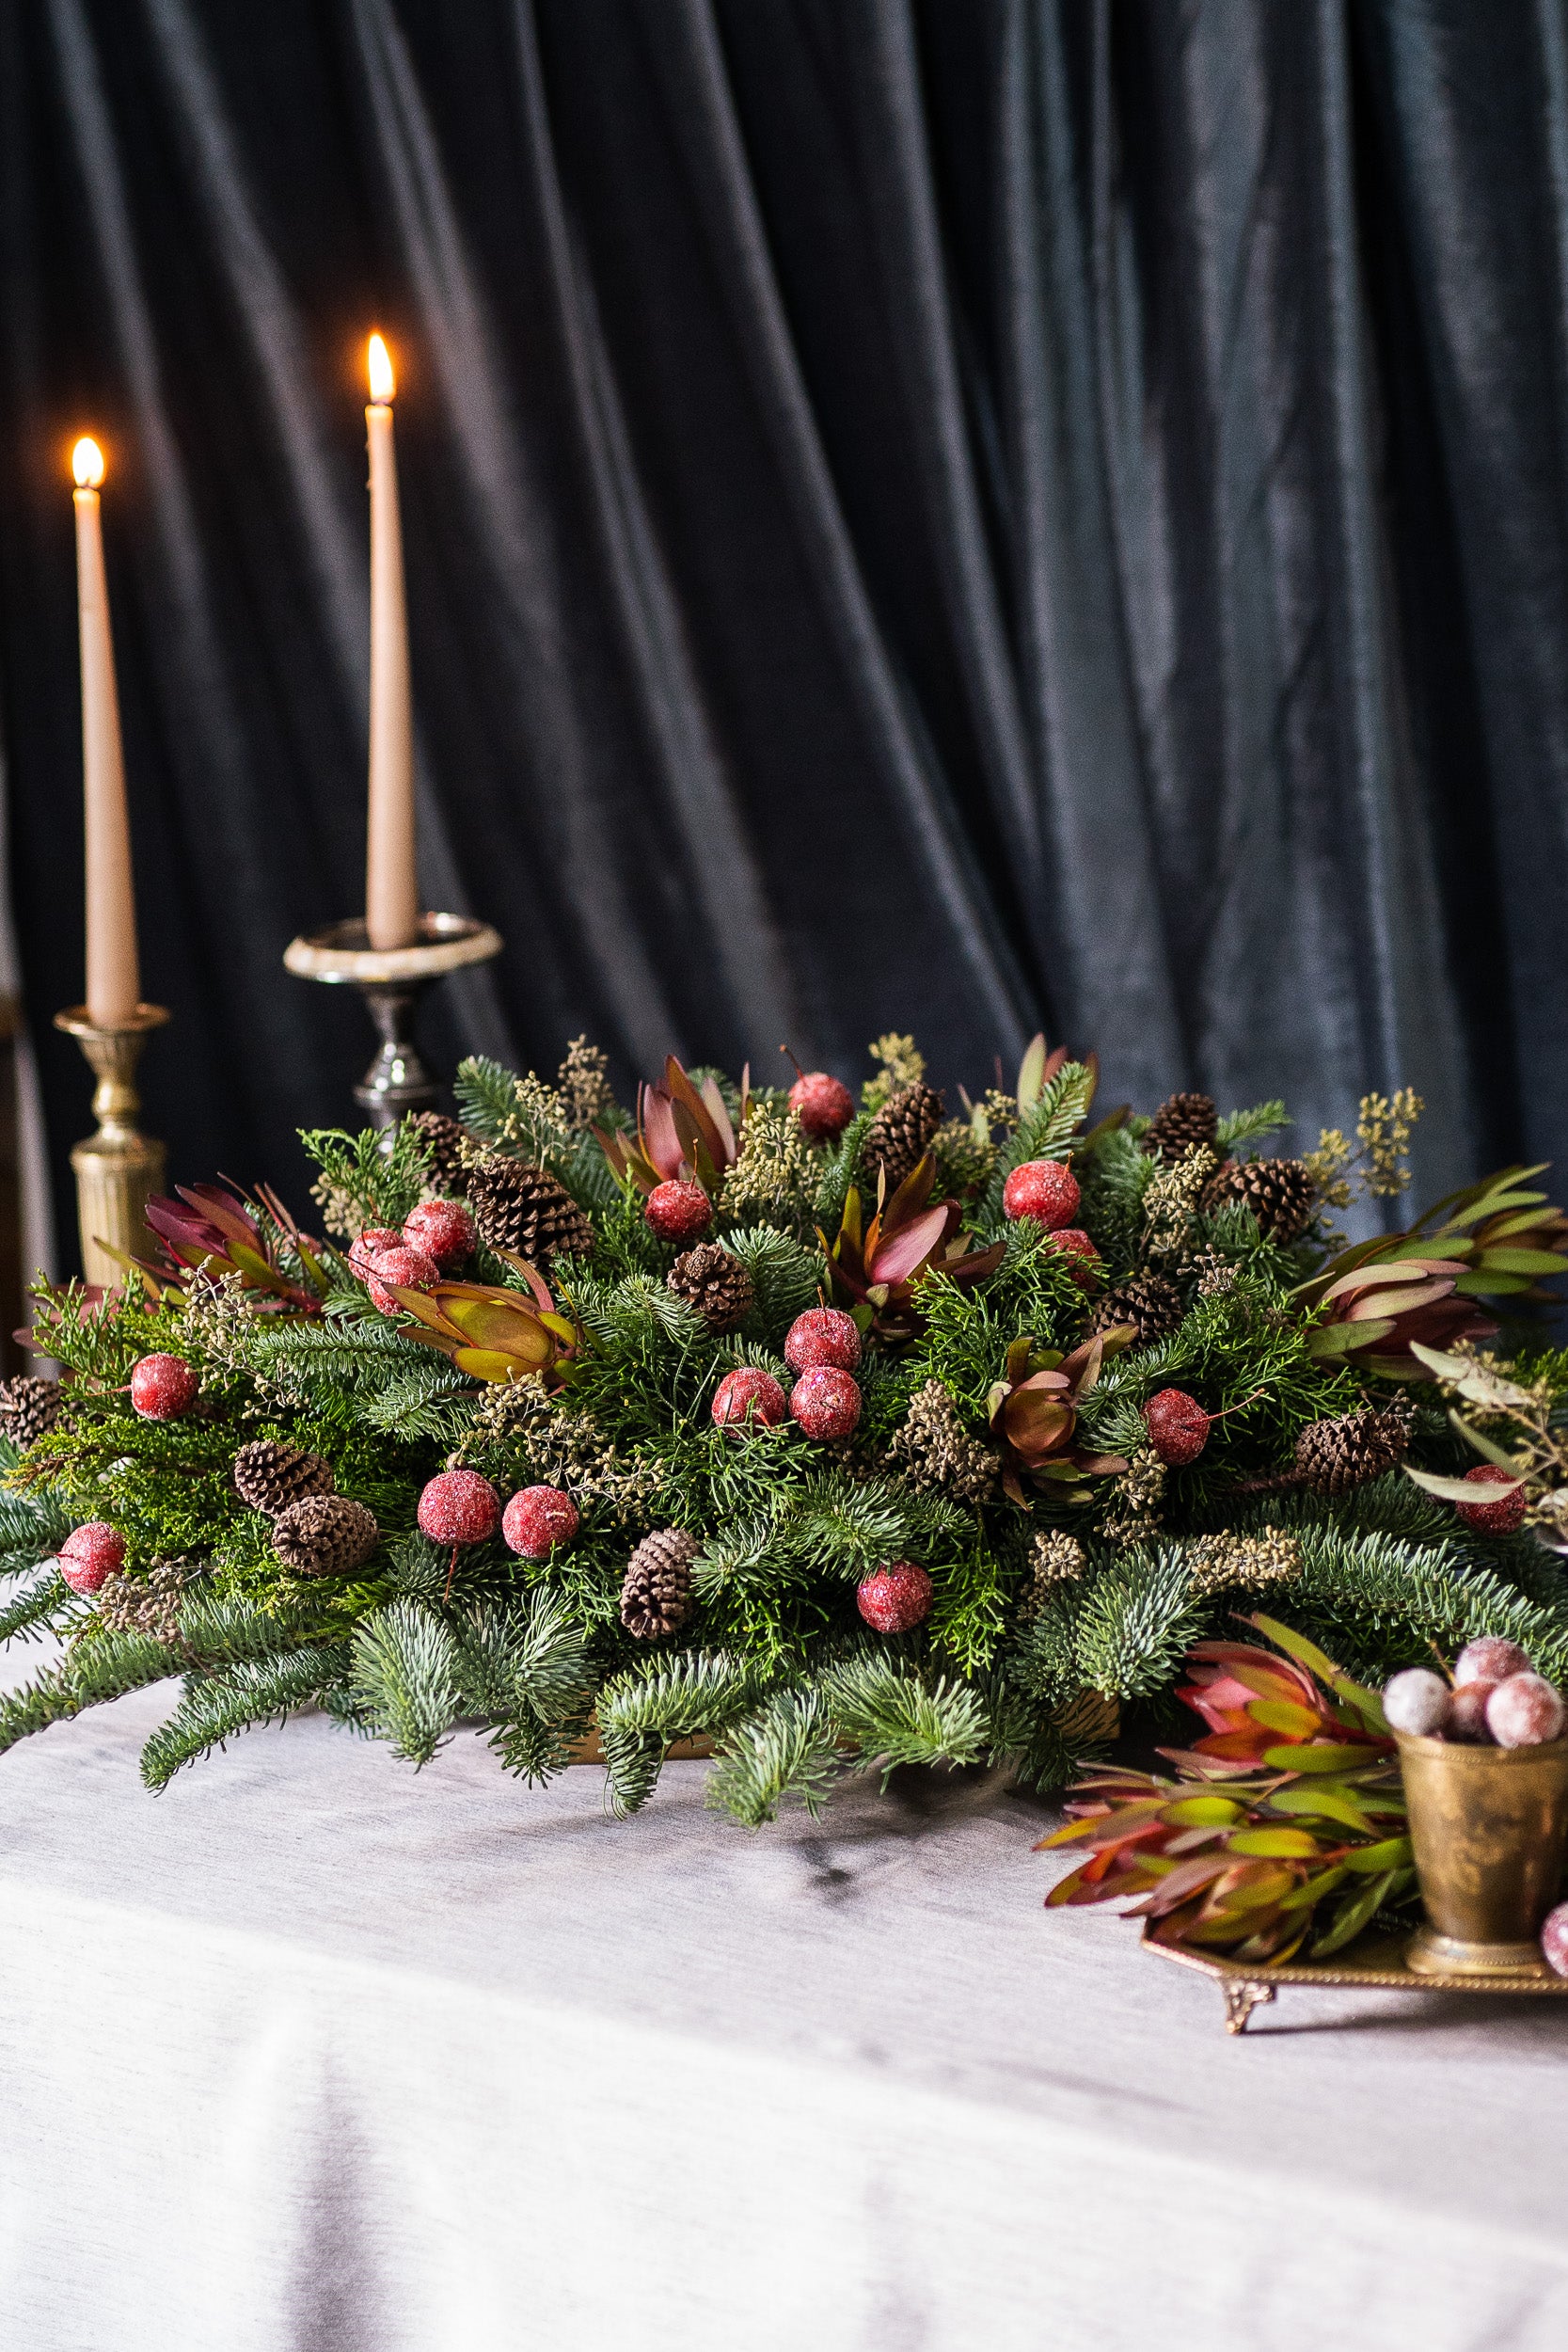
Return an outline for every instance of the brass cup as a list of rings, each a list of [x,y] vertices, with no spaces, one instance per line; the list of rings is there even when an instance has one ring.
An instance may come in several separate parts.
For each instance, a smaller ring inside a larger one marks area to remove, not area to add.
[[[1549,1974],[1538,1942],[1540,1926],[1559,1897],[1568,1839],[1568,1739],[1519,1749],[1467,1745],[1397,1733],[1415,1861],[1428,1923],[1417,1931],[1406,1953],[1407,1967],[1419,1975],[1543,1976]]]

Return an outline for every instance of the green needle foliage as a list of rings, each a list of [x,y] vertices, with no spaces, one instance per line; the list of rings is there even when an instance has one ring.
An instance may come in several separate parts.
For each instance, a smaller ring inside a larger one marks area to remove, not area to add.
[[[1216,1154],[1183,1166],[1145,1150],[1148,1118],[1095,1117],[1093,1068],[1033,1055],[1011,1097],[997,1088],[939,1136],[931,1168],[956,1188],[915,1257],[870,1263],[923,1213],[882,1197],[863,1150],[877,1110],[924,1073],[911,1041],[892,1036],[842,1136],[811,1144],[780,1088],[742,1090],[711,1073],[740,1148],[732,1184],[721,1131],[684,1095],[644,1098],[642,1127],[606,1098],[601,1059],[578,1041],[555,1085],[470,1058],[455,1089],[466,1140],[439,1156],[460,1191],[482,1153],[516,1162],[523,1195],[562,1185],[592,1221],[593,1249],[553,1259],[540,1227],[542,1298],[518,1263],[483,1245],[461,1278],[486,1292],[483,1329],[377,1312],[346,1251],[366,1228],[393,1230],[437,1187],[428,1136],[311,1132],[316,1200],[332,1239],[309,1295],[253,1287],[244,1251],[101,1298],[40,1292],[40,1344],[69,1369],[63,1411],[24,1453],[0,1439],[0,1640],[55,1640],[60,1654],[0,1703],[0,1746],[137,1687],[178,1677],[179,1694],[142,1759],[150,1788],[250,1727],[312,1706],[420,1767],[466,1724],[524,1782],[546,1780],[596,1733],[616,1812],[644,1804],[674,1741],[715,1742],[709,1800],[752,1826],[795,1804],[816,1813],[848,1772],[1002,1762],[1030,1786],[1058,1784],[1083,1751],[1068,1710],[1094,1692],[1158,1714],[1195,1638],[1226,1630],[1259,1599],[1370,1680],[1487,1631],[1517,1639],[1547,1674],[1568,1676],[1568,1576],[1531,1534],[1478,1533],[1379,1456],[1355,1470],[1355,1417],[1402,1394],[1384,1363],[1313,1351],[1334,1238],[1322,1216],[1282,1244],[1266,1230],[1275,1185],[1207,1188],[1217,1156],[1251,1160],[1286,1121],[1278,1102],[1218,1120]],[[719,1428],[711,1406],[727,1375],[764,1373],[788,1396],[791,1327],[822,1302],[854,1315],[862,1414],[851,1436],[818,1441],[794,1418]],[[257,1440],[325,1457],[335,1491],[374,1514],[375,1549],[347,1574],[288,1565],[272,1520],[237,1490],[235,1456]],[[477,1471],[505,1499],[542,1485],[570,1497],[577,1530],[538,1561],[500,1539],[443,1547],[418,1530],[420,1492],[450,1467]],[[750,1306],[721,1331],[668,1281],[680,1247],[660,1239],[642,1212],[673,1137],[714,1205],[708,1233],[750,1278]],[[1097,1266],[1066,1258],[1053,1234],[1004,1214],[1006,1174],[1034,1158],[1069,1161]],[[638,1546],[660,1531],[688,1531],[697,1544],[664,1635],[629,1630],[622,1596]],[[1407,1388],[1410,1463],[1452,1477],[1476,1458],[1436,1386]],[[181,1356],[200,1382],[197,1407],[170,1422],[140,1420],[127,1396],[132,1367],[151,1351]],[[104,1519],[125,1539],[125,1565],[94,1597],[73,1593],[54,1564],[73,1526]],[[866,1625],[858,1591],[879,1570],[916,1568],[930,1581],[920,1621],[893,1635]],[[1175,1387],[1214,1417],[1196,1460],[1161,1464],[1145,1407]],[[1153,1303],[1138,1339],[1085,1371],[1084,1349],[1107,1282]],[[1515,1366],[1548,1433],[1567,1412],[1568,1361],[1533,1336]],[[1352,1472],[1328,1493],[1297,1462],[1303,1433],[1327,1423]],[[1555,1213],[1521,1194],[1535,1274],[1557,1248]],[[258,1247],[287,1273],[296,1243],[274,1211],[256,1206]],[[527,1327],[557,1353],[541,1374],[491,1343]],[[1320,1156],[1340,1207],[1350,1147]],[[444,1317],[474,1306],[462,1285],[432,1295]]]

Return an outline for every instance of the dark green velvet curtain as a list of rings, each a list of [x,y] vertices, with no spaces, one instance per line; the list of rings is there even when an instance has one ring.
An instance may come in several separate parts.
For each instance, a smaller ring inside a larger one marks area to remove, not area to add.
[[[495,921],[505,962],[449,989],[429,1027],[438,1057],[474,1046],[550,1067],[585,1027],[633,1074],[670,1050],[772,1070],[780,1041],[850,1075],[877,1031],[915,1028],[942,1083],[981,1085],[1034,1028],[1102,1055],[1114,1100],[1197,1083],[1232,1101],[1286,1092],[1308,1143],[1370,1087],[1420,1089],[1427,1185],[1568,1145],[1563,892],[1568,802],[1567,350],[1568,15],[1560,0],[0,0],[0,666],[15,901],[56,1172],[86,1119],[86,1072],[47,1018],[81,992],[79,782],[68,442],[90,425],[112,451],[106,513],[149,989],[177,1014],[146,1060],[150,1113],[182,1177],[270,1175],[298,1197],[297,1124],[341,1119],[369,1042],[356,1007],[283,976],[283,944],[361,902],[367,620],[360,356],[372,322],[396,344],[428,898]]]

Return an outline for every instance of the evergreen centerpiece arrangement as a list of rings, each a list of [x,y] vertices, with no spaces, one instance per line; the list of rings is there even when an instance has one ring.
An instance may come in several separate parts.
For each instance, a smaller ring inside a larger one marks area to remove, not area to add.
[[[603,1057],[579,1040],[552,1085],[473,1059],[458,1074],[458,1118],[416,1117],[393,1136],[311,1134],[325,1240],[306,1234],[274,1194],[198,1185],[148,1212],[156,1245],[122,1290],[40,1292],[34,1343],[67,1373],[0,1391],[8,1481],[0,1501],[0,1638],[57,1634],[62,1654],[0,1703],[0,1744],[165,1677],[183,1687],[143,1756],[149,1786],[248,1726],[315,1705],[420,1764],[463,1722],[481,1725],[506,1769],[544,1779],[595,1730],[618,1809],[642,1804],[673,1740],[713,1740],[712,1800],[752,1824],[793,1800],[816,1808],[845,1772],[912,1762],[1005,1761],[1036,1786],[1066,1778],[1084,1692],[1167,1712],[1184,1655],[1256,1597],[1370,1680],[1486,1632],[1516,1641],[1559,1679],[1568,1668],[1568,1590],[1553,1551],[1557,1413],[1568,1363],[1548,1350],[1505,1368],[1478,1349],[1565,1262],[1568,1223],[1516,1168],[1442,1204],[1406,1231],[1345,1248],[1328,1220],[1357,1190],[1399,1194],[1414,1099],[1368,1099],[1356,1142],[1331,1134],[1301,1160],[1266,1150],[1286,1119],[1278,1103],[1221,1120],[1206,1096],[1095,1117],[1096,1068],[1034,1043],[1015,1082],[950,1116],[909,1039],[887,1037],[860,1096],[822,1072],[772,1089],[669,1064],[628,1116],[611,1101]],[[1483,1383],[1486,1410],[1528,1417],[1529,1482],[1496,1466],[1499,1494],[1464,1480],[1475,1431],[1449,1404]]]

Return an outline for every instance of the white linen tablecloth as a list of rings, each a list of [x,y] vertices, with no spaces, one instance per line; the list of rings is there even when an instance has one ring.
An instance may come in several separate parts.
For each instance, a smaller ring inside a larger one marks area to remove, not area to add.
[[[749,1835],[704,1809],[704,1766],[673,1765],[639,1820],[607,1819],[599,1771],[577,1767],[545,1793],[520,1788],[466,1735],[419,1775],[317,1717],[246,1736],[151,1800],[136,1781],[135,1750],[168,1697],[148,1692],[52,1731],[0,1759],[0,2341],[8,2352],[1176,2352],[1369,2344],[1398,2352],[1561,2352],[1568,2340],[1567,2004],[1291,1992],[1230,2041],[1215,1987],[1138,1951],[1135,1930],[1107,1914],[1045,1914],[1040,1807],[985,1783],[927,1781]]]

